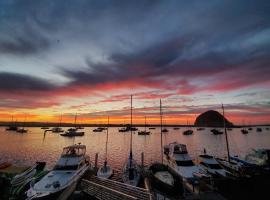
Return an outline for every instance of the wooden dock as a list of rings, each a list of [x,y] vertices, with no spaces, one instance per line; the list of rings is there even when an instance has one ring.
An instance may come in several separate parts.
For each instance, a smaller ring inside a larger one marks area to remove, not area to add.
[[[83,192],[84,192],[91,196],[101,200],[117,200],[121,199],[126,200],[152,200],[152,197],[148,190],[146,190],[142,188],[136,187],[112,180],[100,178],[95,176],[92,176],[89,180],[83,179],[81,182],[80,186]]]

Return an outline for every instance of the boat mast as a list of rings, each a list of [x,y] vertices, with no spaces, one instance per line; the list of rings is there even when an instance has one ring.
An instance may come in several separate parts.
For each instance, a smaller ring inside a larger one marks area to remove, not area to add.
[[[105,166],[107,163],[107,150],[108,140],[108,136],[109,122],[109,115],[108,117],[107,130],[106,140],[106,144],[105,157]]]
[[[75,115],[74,124],[75,129],[76,128],[77,116],[77,112]]]
[[[146,115],[145,117],[145,133],[146,131]]]
[[[160,125],[161,139],[161,162],[163,165],[163,143],[162,128],[162,103],[160,98]]]
[[[229,163],[230,161],[230,155],[229,148],[228,139],[226,127],[225,117],[224,108],[223,104],[222,103],[223,117],[223,121],[225,136],[226,140],[227,154]]]
[[[130,131],[131,135],[130,142],[130,161],[131,161],[133,156],[132,153],[132,94],[131,97],[131,119],[130,124],[131,122],[130,127]]]
[[[61,127],[62,121],[62,113],[60,116],[59,127]]]

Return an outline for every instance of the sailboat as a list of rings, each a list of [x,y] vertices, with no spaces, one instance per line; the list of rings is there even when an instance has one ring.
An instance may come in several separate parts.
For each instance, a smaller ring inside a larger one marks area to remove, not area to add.
[[[23,124],[23,126],[22,128],[18,128],[16,131],[16,132],[21,133],[27,133],[28,131],[28,130],[24,128],[25,127],[26,117],[27,116],[25,116]]]
[[[170,195],[171,196],[177,194],[182,194],[183,190],[183,186],[180,178],[170,172],[168,166],[163,164],[163,150],[162,123],[162,104],[160,99],[160,124],[161,144],[161,163],[156,162],[149,166],[149,181],[152,190],[157,190],[157,193],[162,193],[166,194],[166,196]],[[148,181],[145,181],[146,185],[147,185]]]
[[[18,127],[16,125],[16,120],[14,123],[13,119],[13,115],[12,118],[12,119],[10,124],[8,128],[6,128],[6,131],[17,131],[18,129]]]
[[[59,124],[57,127],[52,128],[52,132],[54,133],[58,133],[63,132],[65,131],[61,128],[62,116],[61,114]]]
[[[184,135],[192,135],[193,134],[193,130],[189,129],[188,129],[184,131],[183,134]],[[188,120],[187,122],[187,128],[189,125]]]
[[[244,121],[243,123],[243,128],[241,130],[242,134],[248,134],[248,131],[245,126]]]
[[[130,140],[130,153],[128,158],[126,162],[123,167],[122,174],[122,179],[124,183],[134,186],[137,186],[139,182],[140,178],[140,172],[139,167],[135,160],[133,159],[132,146],[132,131],[133,133],[132,124],[132,94],[131,97],[131,122],[130,135],[131,133]]]
[[[106,130],[107,130],[106,141],[105,159],[104,164],[102,167],[100,167],[97,173],[97,176],[103,178],[110,178],[112,176],[113,172],[112,168],[108,165],[107,161],[107,157],[108,141],[108,135],[109,127],[108,129],[109,125],[109,116],[108,119],[108,126]]]
[[[227,132],[225,118],[224,107],[222,103],[223,117],[223,121],[225,136],[226,142],[227,156],[227,160],[223,159],[217,158],[217,162],[218,160],[219,164],[221,164],[223,168],[230,172],[234,175],[237,176],[241,176],[242,174],[243,164],[239,162],[236,162],[232,160],[231,159],[229,147]]]
[[[74,121],[74,128],[67,129],[69,130],[64,133],[59,135],[69,137],[79,136],[83,136],[84,134],[84,132],[82,131],[78,131],[78,129],[76,127],[77,117],[77,113],[76,113]]]
[[[138,135],[150,135],[151,132],[146,130],[146,115],[145,118],[145,130],[141,131],[138,132]]]

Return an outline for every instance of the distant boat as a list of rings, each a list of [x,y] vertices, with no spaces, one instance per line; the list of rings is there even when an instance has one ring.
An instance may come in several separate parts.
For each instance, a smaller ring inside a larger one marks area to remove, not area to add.
[[[227,128],[228,131],[232,131],[232,128]]]
[[[28,131],[28,130],[23,128],[19,128],[19,130],[18,128],[16,132],[21,133],[27,133]]]
[[[128,124],[128,125],[125,126],[127,127],[123,127],[117,130],[120,132],[125,132],[136,131],[139,129],[135,127],[130,127],[132,126]]]
[[[183,135],[192,135],[193,134],[193,130],[192,130],[188,129],[190,130],[185,130],[183,133]]]
[[[60,133],[65,131],[61,128],[62,119],[62,115],[61,114],[59,121],[59,125],[56,127],[52,128],[52,132],[55,133]]]
[[[262,132],[262,128],[259,127],[255,130],[258,132]]]
[[[177,130],[181,129],[179,128],[181,127],[175,127],[172,129]]]
[[[217,129],[212,129],[211,132],[215,135],[223,134],[223,132]]]
[[[106,130],[107,130],[106,138],[106,142],[105,147],[106,147],[105,152],[105,160],[103,166],[98,169],[97,176],[99,177],[106,178],[110,178],[112,176],[113,172],[112,167],[111,169],[110,165],[108,165],[107,157],[108,141],[109,127],[108,129],[109,125],[109,116],[108,118],[108,123],[107,127],[108,126]]]
[[[241,129],[242,134],[248,134],[248,130],[244,129]]]
[[[139,131],[138,134],[139,135],[150,135],[151,132],[146,130],[146,116],[145,118],[145,129],[143,131]]]
[[[93,132],[103,132],[104,129],[100,127],[93,129]]]
[[[253,128],[251,127],[249,127],[248,130],[253,130]]]
[[[201,128],[197,128],[197,131],[205,130],[205,128],[199,127]]]
[[[70,128],[69,130],[62,134],[59,135],[69,137],[80,136],[84,136],[84,132],[83,131],[79,131],[75,128]]]
[[[41,129],[49,129],[49,127],[41,127]]]
[[[139,167],[135,160],[133,159],[132,146],[132,126],[132,94],[131,97],[131,116],[130,133],[130,151],[129,156],[126,162],[123,167],[122,172],[122,179],[124,183],[134,186],[137,186],[139,182],[140,178],[140,172]]]
[[[86,151],[86,146],[79,144],[74,145],[63,148],[63,152],[60,158],[56,164],[53,170],[51,171],[39,181],[30,187],[30,188],[27,192],[27,199],[57,199],[64,190],[72,185],[78,181],[85,173],[89,168],[89,157],[85,155]]]
[[[165,128],[161,130],[163,131],[161,132],[165,133],[169,132],[168,129]]]
[[[188,129],[184,131],[183,130],[183,135],[192,135],[193,134],[193,130],[191,129],[186,128]],[[189,123],[187,120],[187,127],[189,127]]]
[[[149,129],[152,129],[153,130],[157,128],[153,127],[149,127]]]
[[[17,131],[18,130],[18,126],[16,124],[16,120],[14,123],[13,119],[13,115],[12,117],[12,121],[11,119],[10,125],[7,129],[6,127],[6,131]]]

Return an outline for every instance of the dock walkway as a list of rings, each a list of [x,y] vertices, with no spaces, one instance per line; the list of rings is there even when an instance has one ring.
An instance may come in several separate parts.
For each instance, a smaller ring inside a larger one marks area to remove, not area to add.
[[[100,178],[95,176],[92,176],[89,180],[83,179],[81,182],[81,187],[83,191],[89,195],[94,197],[98,199],[107,200],[117,200],[121,199],[126,200],[152,200],[152,197],[148,190],[146,190],[142,188],[132,186],[112,180]]]

